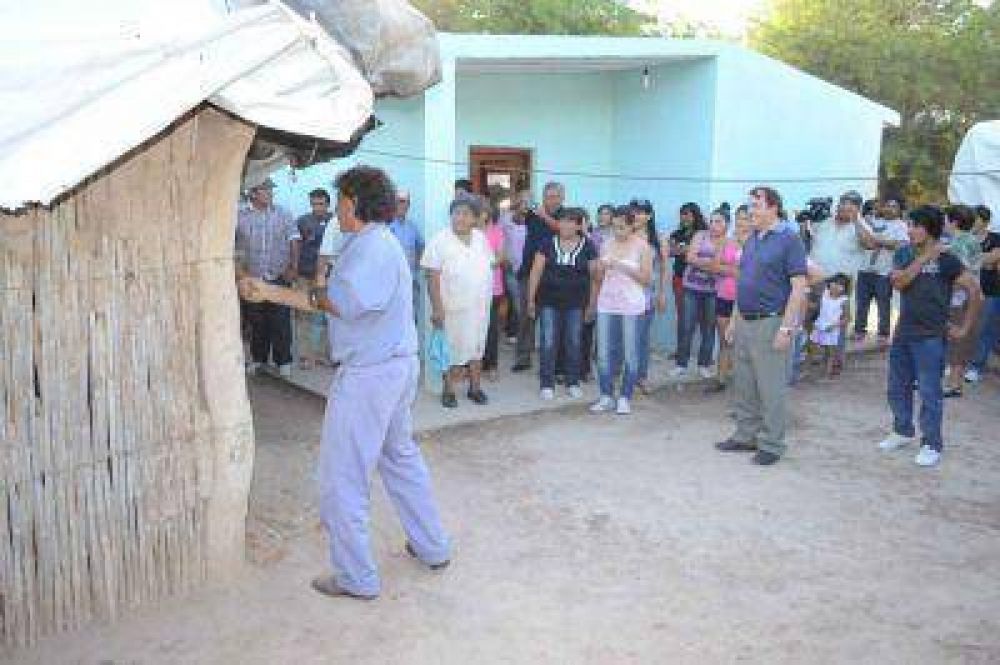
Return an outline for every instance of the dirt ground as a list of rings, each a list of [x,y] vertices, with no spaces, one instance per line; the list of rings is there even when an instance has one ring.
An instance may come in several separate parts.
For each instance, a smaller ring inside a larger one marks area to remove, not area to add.
[[[382,567],[383,596],[375,602],[327,599],[309,590],[308,579],[326,569],[325,542],[317,521],[313,469],[323,402],[263,378],[251,388],[258,426],[257,475],[251,504],[250,565],[235,584],[141,611],[117,625],[49,639],[30,652],[13,653],[11,662],[108,664],[213,663],[491,664],[498,663],[996,663],[1000,661],[1000,394],[996,378],[946,406],[946,457],[938,470],[917,469],[913,450],[887,455],[875,448],[887,425],[882,362],[874,356],[836,382],[811,382],[793,393],[790,455],[775,468],[755,468],[745,455],[719,455],[711,444],[730,433],[724,398],[670,390],[639,402],[633,417],[590,416],[583,406],[439,432],[423,438],[445,519],[456,543],[454,564],[442,573],[427,572],[402,553],[402,534],[379,485],[374,495],[373,542]]]

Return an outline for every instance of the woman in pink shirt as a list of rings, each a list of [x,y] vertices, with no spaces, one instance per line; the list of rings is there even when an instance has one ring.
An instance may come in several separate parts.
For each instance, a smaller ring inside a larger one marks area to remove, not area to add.
[[[736,282],[743,245],[751,232],[749,210],[745,204],[736,210],[735,227],[735,237],[727,239],[718,256],[712,271],[716,273],[716,315],[718,332],[719,348],[717,381],[705,390],[710,393],[724,391],[733,367],[732,345],[727,342],[726,335],[733,311],[736,297]],[[728,217],[724,216],[726,220],[728,227]]]
[[[646,289],[652,281],[653,250],[645,238],[645,225],[638,227],[631,207],[624,206],[614,210],[611,226],[612,235],[603,245],[599,262],[597,281],[591,297],[596,306],[597,317],[598,367],[600,398],[591,408],[591,412],[598,413],[614,411],[622,416],[631,413],[631,399],[639,377],[640,319],[646,310],[647,300]],[[622,378],[618,400],[614,399],[614,382],[621,368]]]
[[[496,380],[498,364],[499,336],[499,311],[504,299],[505,290],[504,277],[504,267],[506,260],[504,256],[505,235],[498,208],[492,201],[484,210],[484,231],[488,245],[494,255],[494,261],[492,267],[492,294],[489,323],[485,352],[482,365],[490,380]]]

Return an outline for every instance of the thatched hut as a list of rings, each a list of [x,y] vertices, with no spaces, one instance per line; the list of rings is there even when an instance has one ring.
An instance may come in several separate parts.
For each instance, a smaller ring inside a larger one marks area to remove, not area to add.
[[[9,38],[0,47],[0,81],[19,92],[0,119],[0,625],[0,644],[19,644],[99,618],[113,619],[129,609],[229,575],[244,559],[244,529],[254,452],[252,422],[243,374],[232,256],[236,205],[243,177],[258,178],[281,161],[310,161],[348,153],[370,126],[373,94],[415,93],[435,81],[436,43],[427,22],[403,3],[310,2],[330,16],[367,27],[366,40],[344,45],[319,20],[280,3],[237,3],[212,0],[122,1],[101,3],[99,16],[85,3],[24,7],[5,27]],[[372,59],[378,40],[402,37],[408,58]],[[248,152],[262,159],[247,167]]]

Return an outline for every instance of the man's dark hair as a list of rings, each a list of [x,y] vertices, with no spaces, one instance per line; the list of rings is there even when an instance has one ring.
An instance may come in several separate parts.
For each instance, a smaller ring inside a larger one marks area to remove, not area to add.
[[[864,202],[862,208],[862,215],[866,217],[870,215],[874,215],[877,214],[879,206],[879,201],[876,199],[869,199]]]
[[[849,190],[841,195],[839,199],[839,203],[850,203],[860,208],[864,205],[864,200],[861,194],[855,190]]]
[[[318,188],[313,190],[309,194],[309,198],[314,199],[323,198],[329,206],[331,199],[329,192],[323,188]]]
[[[991,211],[989,207],[985,205],[977,205],[975,208],[975,214],[977,218],[988,224],[991,221],[992,215]]]
[[[454,183],[454,189],[457,190],[463,191],[469,194],[473,194],[473,186],[471,181],[467,179],[457,179]]]
[[[612,204],[606,203],[599,206],[597,210],[597,215],[599,216],[606,211],[613,215],[614,215],[615,208]]]
[[[938,206],[930,205],[923,205],[910,211],[909,215],[910,219],[914,226],[918,226],[924,229],[930,236],[936,240],[940,238],[943,232],[944,222],[944,215],[942,211]]]
[[[904,196],[899,193],[894,193],[883,196],[882,200],[883,204],[887,204],[891,201],[895,201],[898,205],[901,210],[905,209],[906,205],[906,201]]]
[[[974,226],[976,216],[974,211],[971,207],[964,205],[956,205],[948,207],[946,211],[948,219],[963,231],[971,231]]]
[[[783,201],[781,195],[773,188],[765,186],[758,186],[751,189],[751,194],[761,196],[763,197],[765,202],[768,207],[777,207],[780,217],[783,210]]]
[[[351,168],[338,175],[334,183],[336,190],[341,194],[353,200],[355,204],[355,217],[366,223],[385,223],[391,220],[396,211],[396,194],[395,187],[388,175],[381,169],[364,165]]]

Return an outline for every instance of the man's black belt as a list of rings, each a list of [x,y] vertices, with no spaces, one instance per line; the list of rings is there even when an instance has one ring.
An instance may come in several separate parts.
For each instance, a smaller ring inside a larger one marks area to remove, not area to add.
[[[740,317],[745,320],[750,321],[754,321],[776,317],[783,316],[784,312],[740,312]]]

